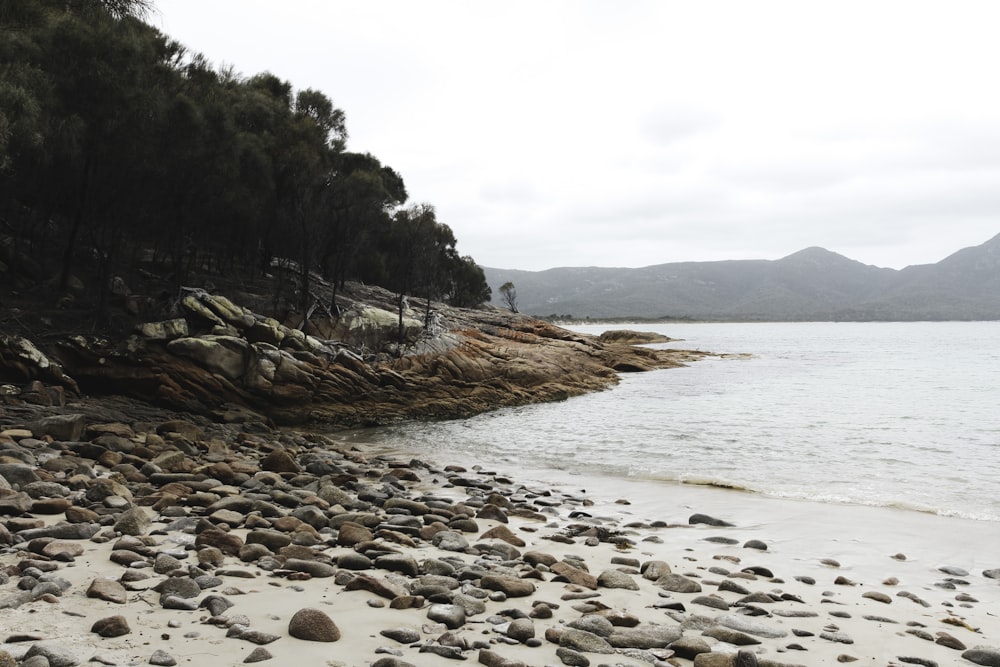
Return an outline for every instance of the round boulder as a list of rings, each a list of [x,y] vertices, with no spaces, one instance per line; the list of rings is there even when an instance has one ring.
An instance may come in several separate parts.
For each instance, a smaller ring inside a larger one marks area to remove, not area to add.
[[[339,629],[330,617],[320,610],[312,608],[304,608],[295,613],[289,622],[288,631],[292,637],[308,641],[327,642],[334,642],[339,640],[341,636]]]

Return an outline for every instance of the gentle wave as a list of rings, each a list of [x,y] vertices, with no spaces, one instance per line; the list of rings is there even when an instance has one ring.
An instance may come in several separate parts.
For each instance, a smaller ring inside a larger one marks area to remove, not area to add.
[[[973,512],[936,507],[912,501],[893,499],[886,499],[825,493],[812,493],[787,489],[758,486],[721,477],[703,476],[685,474],[643,473],[631,472],[630,477],[645,481],[678,484],[685,486],[703,487],[750,494],[779,499],[811,502],[823,504],[870,506],[948,517],[990,522],[1000,522],[1000,515],[983,512]]]
[[[895,508],[906,511],[1000,522],[1000,499],[995,490],[1000,471],[995,413],[995,388],[1000,380],[1000,323],[824,324],[713,324],[657,325],[651,329],[689,342],[679,346],[729,352],[753,352],[753,358],[737,363],[731,359],[709,358],[680,369],[623,375],[617,388],[556,403],[512,408],[456,422],[412,424],[383,429],[378,435],[401,449],[444,460],[457,456],[484,464],[499,461],[527,471],[562,470],[571,474],[635,479],[830,504]]]

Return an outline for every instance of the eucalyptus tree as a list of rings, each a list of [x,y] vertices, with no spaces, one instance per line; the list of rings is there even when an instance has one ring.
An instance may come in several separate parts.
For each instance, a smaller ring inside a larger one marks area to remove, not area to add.
[[[345,152],[336,156],[329,185],[325,192],[324,219],[319,240],[322,248],[322,262],[324,273],[332,283],[331,310],[337,311],[336,294],[348,278],[372,279],[371,259],[379,254],[379,239],[389,233],[392,213],[407,200],[407,194],[402,177],[388,166],[383,166],[373,155]],[[380,282],[383,276],[376,276],[374,282]]]

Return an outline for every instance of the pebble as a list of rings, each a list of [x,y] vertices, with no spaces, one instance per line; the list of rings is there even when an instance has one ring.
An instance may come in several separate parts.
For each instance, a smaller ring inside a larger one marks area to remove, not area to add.
[[[252,605],[237,598],[246,592],[227,585],[239,576],[251,594],[279,587],[283,593],[325,591],[319,602],[337,610],[334,594],[358,589],[372,593],[371,605],[425,610],[427,622],[421,629],[406,626],[363,628],[399,644],[377,648],[376,667],[412,667],[404,658],[418,649],[430,659],[469,659],[468,651],[477,649],[479,663],[494,667],[524,667],[524,663],[503,654],[510,649],[538,656],[532,663],[586,664],[599,654],[608,667],[632,660],[659,666],[672,658],[707,665],[751,667],[759,663],[754,651],[733,652],[734,647],[759,646],[761,652],[815,649],[815,645],[767,642],[787,636],[783,619],[816,617],[820,595],[784,591],[772,568],[753,564],[736,573],[702,560],[703,542],[695,549],[674,552],[676,574],[665,560],[641,560],[654,530],[671,540],[667,522],[636,521],[620,527],[588,507],[585,497],[515,487],[481,471],[449,476],[449,495],[412,491],[408,481],[446,476],[423,464],[397,464],[321,446],[285,433],[262,445],[250,431],[208,447],[227,452],[208,468],[198,458],[206,443],[193,440],[166,453],[170,441],[150,432],[125,443],[110,459],[107,446],[81,442],[81,451],[94,449],[96,471],[119,465],[123,476],[142,475],[143,485],[65,477],[50,482],[47,469],[13,471],[32,479],[25,493],[35,508],[65,511],[67,522],[47,526],[49,519],[11,518],[0,523],[0,547],[17,545],[30,557],[11,575],[0,570],[0,604],[23,604],[35,596],[57,603],[65,591],[57,572],[102,543],[121,574],[92,580],[86,595],[117,605],[133,599],[155,600],[147,590],[159,592],[162,607],[186,611],[167,623],[175,641],[217,641],[220,635],[257,644],[244,663],[274,659],[263,646],[283,637],[251,628]],[[325,611],[304,607],[289,620],[287,636],[310,641],[338,641],[341,631]],[[919,656],[918,637],[962,653],[969,664],[1000,665],[1000,654],[988,646],[969,649],[955,636],[908,627],[903,634]],[[856,596],[891,605],[886,593],[863,589],[823,593],[830,606],[858,604]],[[705,542],[744,546],[743,560],[772,558],[765,541],[715,536]],[[109,639],[133,632],[124,616],[108,616],[91,624],[92,633]],[[951,587],[983,585],[959,567],[940,567]],[[821,632],[822,640],[847,645],[853,639],[834,625]],[[617,544],[622,554],[598,559],[584,545]],[[936,592],[935,604],[952,595],[957,603],[979,604],[973,595]],[[730,525],[713,517],[695,514],[688,523],[717,527]],[[892,619],[866,614],[863,606],[850,610],[869,622],[896,624]],[[535,540],[551,534],[537,549],[521,554],[527,533]],[[282,452],[265,467],[256,467],[258,452]],[[722,553],[711,560],[739,566],[740,557]],[[899,663],[932,665],[927,658],[900,656]],[[632,605],[652,608],[649,616],[626,612]],[[831,617],[850,618],[845,606],[828,613]],[[200,616],[203,632],[184,631]],[[898,594],[926,607],[928,603],[905,591]],[[575,523],[566,526],[558,516],[572,512]],[[800,584],[815,585],[814,577],[797,576]],[[797,637],[814,637],[809,630],[792,630]],[[429,542],[442,551],[420,554]],[[983,577],[1000,578],[1000,570],[986,570]],[[837,584],[865,586],[838,576]],[[895,577],[882,581],[886,587],[899,584]]]
[[[166,652],[160,649],[154,651],[154,652],[149,659],[149,664],[164,667],[172,667],[177,664],[176,659]]]
[[[326,642],[337,642],[341,637],[340,630],[331,618],[323,611],[312,608],[304,608],[296,612],[289,621],[288,632],[293,637],[307,641]]]
[[[39,656],[47,660],[49,667],[75,667],[80,661],[76,656],[73,651],[59,643],[57,640],[45,640],[33,644],[24,655],[25,660]]]
[[[245,663],[254,663],[270,660],[274,657],[265,647],[257,647],[242,661]]]
[[[728,628],[759,637],[768,638],[781,638],[786,637],[788,633],[784,630],[752,619],[736,615],[730,614],[721,616],[716,619],[717,623]]]
[[[125,617],[120,615],[98,619],[91,627],[91,632],[97,634],[102,637],[111,638],[125,635],[131,633],[131,629]]]
[[[412,644],[420,641],[420,633],[412,628],[400,627],[398,628],[390,628],[380,631],[381,635],[403,644]]]
[[[1000,649],[981,647],[977,647],[966,651],[961,654],[962,658],[977,665],[985,667],[1000,667]]]

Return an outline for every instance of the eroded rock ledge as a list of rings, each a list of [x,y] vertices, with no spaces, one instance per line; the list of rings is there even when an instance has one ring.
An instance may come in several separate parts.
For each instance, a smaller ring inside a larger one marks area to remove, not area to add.
[[[432,326],[424,330],[425,309],[421,301],[406,311],[403,324],[409,342],[404,348],[395,343],[399,326],[397,313],[392,311],[393,295],[380,289],[354,285],[342,296],[340,317],[313,318],[297,329],[257,314],[227,298],[192,289],[175,303],[171,318],[137,325],[134,334],[120,341],[74,335],[39,348],[22,338],[0,338],[0,371],[32,383],[23,390],[29,401],[59,403],[65,393],[118,394],[227,421],[270,420],[279,424],[323,423],[347,427],[379,424],[412,418],[458,418],[509,405],[558,400],[615,385],[619,372],[637,372],[680,365],[704,353],[643,348],[575,333],[538,320],[492,307],[470,310],[432,304]]]

